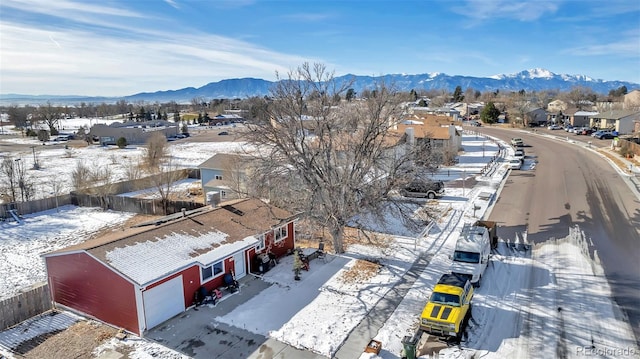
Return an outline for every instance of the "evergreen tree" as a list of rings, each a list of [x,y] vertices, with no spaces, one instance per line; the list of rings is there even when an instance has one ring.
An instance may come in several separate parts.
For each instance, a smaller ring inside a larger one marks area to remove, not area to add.
[[[495,107],[494,103],[490,101],[487,104],[483,109],[480,114],[480,118],[482,122],[489,123],[495,123],[500,115],[500,111]]]
[[[345,98],[346,100],[350,102],[351,101],[355,98],[356,94],[355,90],[353,88],[349,88],[346,93]]]
[[[457,86],[454,91],[453,96],[453,102],[461,102],[463,101],[465,96],[464,96],[462,91],[461,86]]]

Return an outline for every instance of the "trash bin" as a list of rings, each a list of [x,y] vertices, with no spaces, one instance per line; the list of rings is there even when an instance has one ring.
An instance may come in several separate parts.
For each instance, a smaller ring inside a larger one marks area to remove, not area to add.
[[[404,336],[402,340],[403,350],[403,354],[402,358],[405,359],[416,359],[416,350],[417,344],[419,337],[415,335],[413,336]]]

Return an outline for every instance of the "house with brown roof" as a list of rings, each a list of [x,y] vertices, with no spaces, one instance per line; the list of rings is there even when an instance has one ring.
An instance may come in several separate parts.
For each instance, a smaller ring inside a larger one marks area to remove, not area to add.
[[[461,147],[462,137],[460,133],[453,124],[439,125],[426,124],[419,121],[406,121],[398,125],[392,130],[398,135],[406,135],[407,143],[418,143],[433,149],[441,149],[443,153],[449,156],[455,156]]]
[[[266,203],[258,199],[245,199],[231,202],[221,207],[207,209],[189,215],[185,214],[159,225],[125,234],[116,238],[99,238],[42,255],[45,262],[50,293],[55,306],[72,310],[140,335],[174,316],[183,312],[193,304],[195,292],[202,286],[208,291],[224,285],[224,275],[231,274],[234,279],[239,279],[251,272],[263,272],[269,269],[269,262],[263,260],[268,255],[279,257],[293,251],[295,244],[294,216],[289,212]]]

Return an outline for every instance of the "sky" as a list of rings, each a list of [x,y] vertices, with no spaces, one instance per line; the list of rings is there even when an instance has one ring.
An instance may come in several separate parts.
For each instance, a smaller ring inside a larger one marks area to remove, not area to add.
[[[629,0],[596,1],[592,0],[472,0],[463,1],[427,0],[354,0],[350,1],[298,0],[114,0],[95,2],[76,0],[0,0],[0,94],[114,96],[196,87],[225,79],[250,77],[273,80],[306,62],[323,64],[338,76],[347,74],[364,75],[441,73],[481,77],[516,73],[526,69],[543,68],[558,74],[585,75],[595,79],[640,82],[640,2]]]

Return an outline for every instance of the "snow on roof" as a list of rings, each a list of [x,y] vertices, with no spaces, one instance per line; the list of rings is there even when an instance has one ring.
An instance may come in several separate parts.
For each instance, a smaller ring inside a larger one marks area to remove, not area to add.
[[[585,111],[577,111],[573,114],[576,116],[588,116],[597,115],[598,113],[599,112]]]
[[[219,231],[207,233],[197,237],[181,233],[173,233],[166,237],[137,243],[123,247],[119,247],[106,253],[107,262],[112,266],[139,284],[143,285],[195,262],[205,265],[211,264],[247,247],[257,243],[257,239],[252,236],[247,237],[242,240],[226,243],[228,235]],[[198,254],[210,247],[215,249]]]

